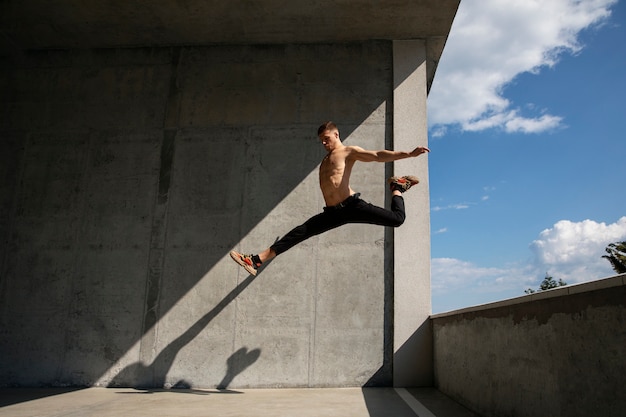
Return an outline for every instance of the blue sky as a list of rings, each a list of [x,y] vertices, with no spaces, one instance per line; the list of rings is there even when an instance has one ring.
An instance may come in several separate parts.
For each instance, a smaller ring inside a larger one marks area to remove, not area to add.
[[[547,273],[570,284],[594,280],[614,275],[609,262],[601,258],[608,243],[626,240],[626,187],[622,184],[626,154],[626,0],[552,0],[548,2],[527,0],[462,0],[429,95],[429,123],[433,312],[437,313],[523,295],[526,288],[537,288]]]

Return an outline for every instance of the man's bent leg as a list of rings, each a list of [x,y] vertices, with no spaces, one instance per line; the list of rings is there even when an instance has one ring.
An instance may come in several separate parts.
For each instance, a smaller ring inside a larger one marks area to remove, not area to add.
[[[391,210],[394,214],[397,221],[397,224],[393,227],[397,227],[403,224],[406,218],[404,199],[401,195],[393,195],[391,202]]]
[[[404,198],[400,195],[393,195],[391,202],[391,209],[389,210],[379,207],[365,201],[361,200],[352,207],[346,209],[347,223],[363,223],[394,227],[398,227],[403,224],[406,217],[405,212]]]

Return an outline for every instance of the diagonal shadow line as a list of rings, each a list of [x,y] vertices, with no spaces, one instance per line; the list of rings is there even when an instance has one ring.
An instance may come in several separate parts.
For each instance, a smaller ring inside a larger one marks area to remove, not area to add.
[[[291,192],[301,181],[307,175],[312,171],[317,163],[317,161],[314,163],[311,162],[310,166],[305,163],[298,166],[294,167],[295,163],[285,167],[289,174],[284,188],[278,193],[272,187],[272,193],[267,194],[273,196],[266,201],[256,201],[255,213],[258,213],[251,218],[245,229],[240,232],[239,236],[233,237],[236,242],[252,227],[270,210],[281,201],[283,197]],[[366,120],[373,111],[378,108],[381,103],[389,103],[390,99],[391,90],[386,90],[371,92],[366,100],[361,100],[356,108],[351,111],[349,115],[341,116],[345,119],[340,121],[344,138],[348,138],[353,131],[365,120]],[[154,323],[157,323],[160,318],[175,305],[176,301],[180,299],[185,292],[194,285],[194,281],[181,286],[180,291],[169,290],[176,293],[165,302],[160,302],[158,306],[160,311],[155,319]],[[204,317],[205,320],[204,327],[222,310],[233,300],[228,297],[235,298],[241,291],[251,283],[252,279],[248,278],[239,285],[246,285],[237,293],[232,293],[226,298]],[[115,353],[116,358],[107,358],[106,364],[94,360],[93,368],[85,372],[93,374],[88,378],[91,380],[96,380],[106,372],[114,362],[122,356]],[[190,342],[191,338],[183,338],[187,333],[194,334],[196,327],[199,323],[196,323],[186,332],[174,341],[168,347],[168,355],[176,355],[181,348]],[[147,381],[154,381],[159,368],[154,365],[159,361],[162,361],[164,369],[169,369],[173,360],[167,358],[166,352],[161,352],[150,367],[150,370],[145,372],[145,375],[152,375]],[[127,352],[131,345],[138,340],[133,340],[129,337],[121,340],[107,341],[109,343],[120,352]],[[67,362],[71,363],[71,355],[72,339],[67,335],[65,346],[65,351],[69,351]],[[386,132],[386,142],[391,146],[393,141],[391,137],[389,121],[388,120]],[[389,73],[384,71],[380,72],[374,71],[369,74],[373,77],[389,77]],[[84,322],[76,318],[81,316],[77,315],[74,320],[70,327],[79,329]],[[335,93],[337,96],[350,93],[350,87],[348,84],[344,89],[340,89]],[[59,366],[59,373],[64,372],[69,365],[66,363]],[[320,110],[319,117],[310,115],[310,118],[315,118],[316,122],[322,121],[322,115]],[[222,257],[220,253],[210,265],[212,266]],[[8,270],[9,266],[1,265],[3,274]],[[123,378],[120,377],[121,373],[113,380],[123,382]],[[390,120],[392,110],[387,108],[386,114],[388,114]],[[394,81],[394,87],[398,80],[391,80],[390,78],[386,80],[390,83]],[[260,186],[263,189],[268,186],[263,181]],[[347,64],[347,70],[352,70],[355,68]],[[14,175],[19,175],[19,170],[15,169]],[[292,64],[293,68],[299,68],[297,64]],[[89,285],[90,281],[85,281],[84,286]],[[385,294],[385,299],[389,301],[389,296]],[[202,329],[202,325],[199,330],[196,331],[195,336]],[[386,315],[389,314],[387,308],[392,308],[386,306]],[[138,367],[136,369],[139,373],[142,368]],[[68,190],[76,188],[67,186]],[[47,90],[42,91],[44,97]],[[54,102],[54,92],[51,92],[52,96]],[[145,327],[141,333],[145,335]],[[80,308],[83,304],[77,302]],[[384,41],[381,45],[388,45]],[[387,46],[381,49],[388,50]],[[92,307],[93,311],[98,309]],[[62,363],[67,360],[63,358]],[[80,237],[87,241],[87,238]],[[221,305],[223,301],[226,305]],[[73,292],[70,296],[74,297]],[[385,357],[389,356],[386,352]],[[21,230],[16,228],[18,232]],[[98,355],[101,357],[106,355]],[[374,51],[374,54],[379,53]],[[20,220],[19,215],[17,220]],[[403,77],[408,75],[401,75]]]
[[[249,222],[233,242],[240,242],[242,236],[265,217],[274,207],[278,205],[284,196],[292,192],[310,172],[316,168],[323,155],[314,162],[307,160],[299,165],[287,165],[290,169],[286,182],[281,169],[276,169],[271,173],[284,181],[284,187],[278,195],[266,193],[274,197],[255,200],[255,209],[249,215]],[[392,94],[395,89],[414,73],[416,67],[407,67],[395,75],[392,70],[387,75],[392,89],[383,91],[379,97],[366,104],[356,119],[350,117],[345,122],[340,120],[342,137],[344,141],[349,140],[352,134],[371,113],[375,109],[382,103],[386,105],[385,113],[389,115],[393,114]],[[385,308],[385,323],[383,365],[378,373],[372,376],[367,385],[388,385],[391,378],[391,371],[393,359],[393,273],[389,276],[385,276],[384,300]],[[144,335],[148,328],[157,323],[159,318],[173,306],[173,301],[185,295],[181,293],[169,300],[169,306],[160,298],[158,308],[163,310],[151,325],[144,328]],[[391,121],[386,121],[386,125],[384,137],[385,148],[394,149]],[[315,149],[321,149],[315,137],[312,142],[300,147],[305,154],[316,155]],[[393,262],[393,251],[390,249],[385,252],[385,271],[388,271]],[[271,186],[273,180],[257,180],[262,189]],[[385,230],[385,241],[393,241],[393,235],[391,231]],[[386,178],[393,174],[391,164],[386,164]],[[393,54],[393,45],[388,43],[390,53]],[[247,165],[244,169],[251,169]],[[216,258],[221,259],[221,254]]]
[[[164,348],[150,365],[145,365],[141,362],[137,362],[130,365],[125,368],[116,375],[107,386],[112,387],[163,387],[168,373],[180,350],[190,342],[216,317],[251,284],[257,276],[249,275],[245,280],[240,283],[228,294],[212,309],[199,319],[187,330],[179,336]],[[232,370],[229,365],[229,374],[226,378],[232,380],[236,374],[240,372],[244,369]]]
[[[208,174],[218,177],[227,172],[235,178],[243,172],[257,174],[256,178],[247,180],[255,192],[265,196],[246,203],[245,221],[238,235],[226,235],[227,251],[216,256],[211,268],[253,228],[259,223],[287,196],[298,187],[307,176],[316,169],[324,155],[323,147],[319,143],[315,131],[320,123],[330,116],[328,110],[321,111],[305,137],[289,137],[288,144],[298,140],[298,151],[303,155],[299,158],[290,155],[287,159],[274,144],[285,138],[274,137],[263,146],[268,149],[273,149],[278,152],[274,155],[265,154],[252,143],[257,138],[247,137],[244,143],[239,144],[242,149],[234,149],[232,141],[225,149],[218,148],[215,152],[222,152],[224,160],[236,161],[230,153],[244,153],[246,159],[256,161],[251,165],[245,161],[235,168],[224,167]],[[375,88],[370,88],[368,93],[348,115],[333,115],[337,117],[345,117],[345,120],[338,120],[344,141],[348,140],[354,131],[382,104],[387,103],[386,114],[392,114],[391,102],[393,89],[411,73],[401,74],[401,80],[394,80],[391,69],[381,70],[380,65],[366,66],[356,64],[361,71],[372,79],[381,79]],[[184,287],[178,287],[168,295],[167,299],[158,296],[149,296],[146,302],[147,313],[155,315],[146,319],[142,331],[144,335],[196,282],[191,282]],[[373,41],[364,43],[371,54],[384,56],[393,53],[392,44],[386,41]],[[351,86],[349,82],[346,86],[336,85],[328,100],[338,100],[343,95],[351,95]],[[212,185],[212,192],[217,195],[232,194],[231,185],[225,182],[224,189],[217,185]],[[392,148],[393,143],[389,116],[384,136],[385,146]],[[173,159],[160,168],[171,166],[175,176],[181,168],[177,166],[178,158]],[[177,59],[184,63],[193,58],[184,53],[182,57],[173,58],[172,67],[177,68]],[[361,47],[352,45],[347,52],[357,57],[362,55]],[[293,61],[288,64],[289,68],[303,72],[295,56]],[[151,291],[160,292],[161,283],[146,286]],[[180,195],[171,195],[169,205],[179,201]],[[266,167],[262,161],[266,158],[278,158]],[[179,185],[180,179],[174,178],[171,185],[175,190]],[[181,137],[175,137],[173,147],[180,147]],[[282,47],[274,46],[263,47],[269,54],[273,49]],[[170,222],[169,212],[163,220]],[[304,76],[314,69],[307,68]],[[222,81],[228,85],[230,77]],[[269,129],[275,135],[275,126]],[[178,77],[173,69],[172,78]],[[169,144],[169,140],[164,140],[164,145]],[[293,148],[288,148],[281,151],[287,152]],[[303,88],[295,84],[293,88]],[[288,233],[288,229],[279,232]],[[287,161],[280,161],[281,157]],[[179,227],[184,230],[185,225]]]

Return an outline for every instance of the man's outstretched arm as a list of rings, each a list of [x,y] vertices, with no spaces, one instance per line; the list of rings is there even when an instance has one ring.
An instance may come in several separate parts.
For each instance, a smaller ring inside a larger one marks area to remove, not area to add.
[[[351,146],[349,158],[359,161],[366,162],[389,162],[418,156],[422,154],[431,151],[426,147],[418,147],[410,152],[401,151],[379,150],[375,151],[367,150],[357,146]]]

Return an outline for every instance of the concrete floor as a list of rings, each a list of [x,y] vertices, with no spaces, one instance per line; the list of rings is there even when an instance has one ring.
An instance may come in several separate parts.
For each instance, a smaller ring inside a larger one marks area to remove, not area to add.
[[[116,416],[146,417],[167,416],[177,416],[194,417],[198,416],[295,417],[319,416],[328,417],[478,417],[433,388],[407,389],[381,388],[296,389],[206,390],[146,390],[103,388],[71,389],[51,388],[32,389],[28,388],[10,389],[0,389],[0,416],[20,417],[25,416],[95,416],[99,417]]]

